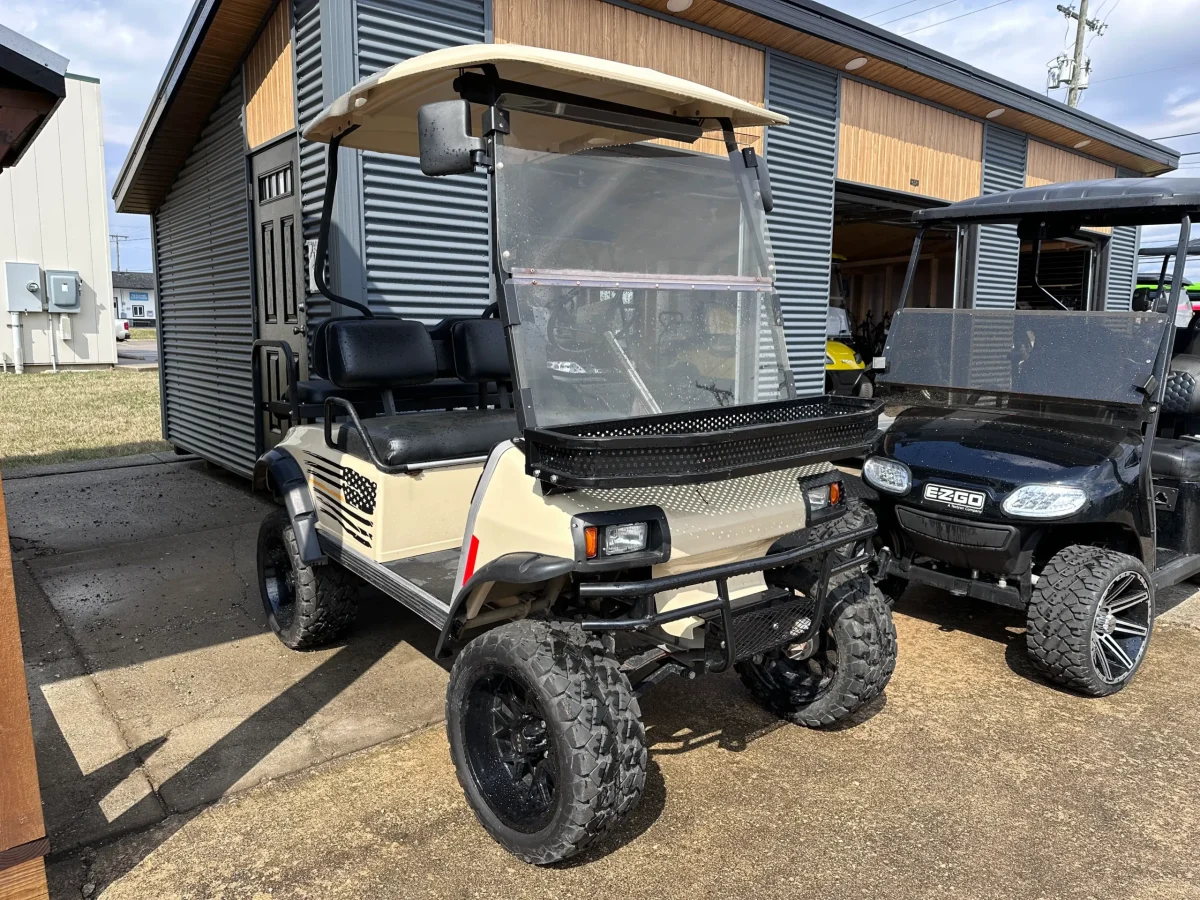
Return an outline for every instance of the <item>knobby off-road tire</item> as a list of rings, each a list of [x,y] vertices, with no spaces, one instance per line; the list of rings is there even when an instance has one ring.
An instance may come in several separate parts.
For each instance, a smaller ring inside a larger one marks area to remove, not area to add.
[[[1052,682],[1087,695],[1106,697],[1127,685],[1142,663],[1153,627],[1154,595],[1152,581],[1141,561],[1116,551],[1072,544],[1055,554],[1042,570],[1027,611],[1026,647],[1030,658],[1038,670]]]
[[[515,856],[532,864],[545,865],[566,859],[596,841],[635,806],[645,785],[646,749],[640,713],[627,679],[596,643],[588,642],[580,629],[523,620],[496,628],[468,643],[453,666],[446,701],[447,734],[458,780],[476,817],[493,838]]]
[[[737,663],[736,668],[744,684],[759,703],[787,721],[808,727],[830,726],[846,718],[877,697],[887,685],[896,665],[897,643],[889,605],[867,576],[859,573],[830,586],[825,616],[812,655],[802,661],[789,659],[782,648],[763,655],[760,662],[752,659]]]
[[[267,516],[261,525],[258,538],[258,578],[261,597],[270,627],[287,647],[296,650],[314,649],[335,641],[351,627],[356,617],[358,583],[353,575],[333,562],[311,567],[301,560],[298,545],[286,509],[276,509]]]

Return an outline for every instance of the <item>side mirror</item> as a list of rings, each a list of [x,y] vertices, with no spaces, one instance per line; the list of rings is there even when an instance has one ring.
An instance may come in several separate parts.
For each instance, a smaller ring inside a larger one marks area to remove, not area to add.
[[[475,154],[485,149],[484,140],[471,136],[470,105],[467,100],[451,100],[423,105],[418,111],[417,117],[420,163],[423,174],[430,176],[439,176],[472,173],[475,168]]]

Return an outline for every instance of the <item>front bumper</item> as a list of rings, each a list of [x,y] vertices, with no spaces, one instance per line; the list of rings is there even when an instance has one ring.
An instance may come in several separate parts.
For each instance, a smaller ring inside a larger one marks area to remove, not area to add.
[[[660,612],[602,620],[596,619],[579,622],[585,632],[625,631],[644,632],[670,622],[695,616],[705,620],[707,633],[717,637],[718,660],[705,662],[706,671],[723,672],[739,660],[786,643],[806,642],[816,635],[824,614],[829,580],[836,574],[866,565],[871,557],[870,541],[875,531],[873,524],[832,537],[761,557],[657,578],[625,582],[590,582],[579,585],[580,598],[653,598],[653,594],[711,582],[716,583],[717,597],[704,602]],[[734,609],[729,598],[728,579],[738,575],[787,567],[809,559],[819,559],[821,569],[813,596],[799,598],[787,591],[769,589],[757,599]],[[770,630],[778,633],[779,641],[763,646],[763,624]],[[834,551],[849,547],[848,559],[834,562]],[[739,636],[744,647],[739,650]]]

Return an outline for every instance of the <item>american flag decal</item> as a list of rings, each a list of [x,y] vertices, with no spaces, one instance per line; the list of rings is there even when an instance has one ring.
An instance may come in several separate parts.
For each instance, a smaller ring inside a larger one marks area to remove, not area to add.
[[[373,521],[369,518],[374,513],[377,497],[377,484],[350,468],[341,466],[324,456],[305,451],[310,458],[308,468],[316,494],[318,509],[337,523],[346,534],[369,548],[372,537]],[[367,516],[360,515],[352,510],[359,510]]]

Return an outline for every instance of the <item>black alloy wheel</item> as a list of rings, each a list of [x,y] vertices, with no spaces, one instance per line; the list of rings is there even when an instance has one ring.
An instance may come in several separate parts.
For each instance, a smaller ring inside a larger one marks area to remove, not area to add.
[[[545,714],[534,692],[517,671],[498,668],[482,673],[467,690],[464,743],[471,771],[487,804],[501,821],[518,832],[532,834],[544,828],[553,816],[559,779],[557,752],[553,752]]]

